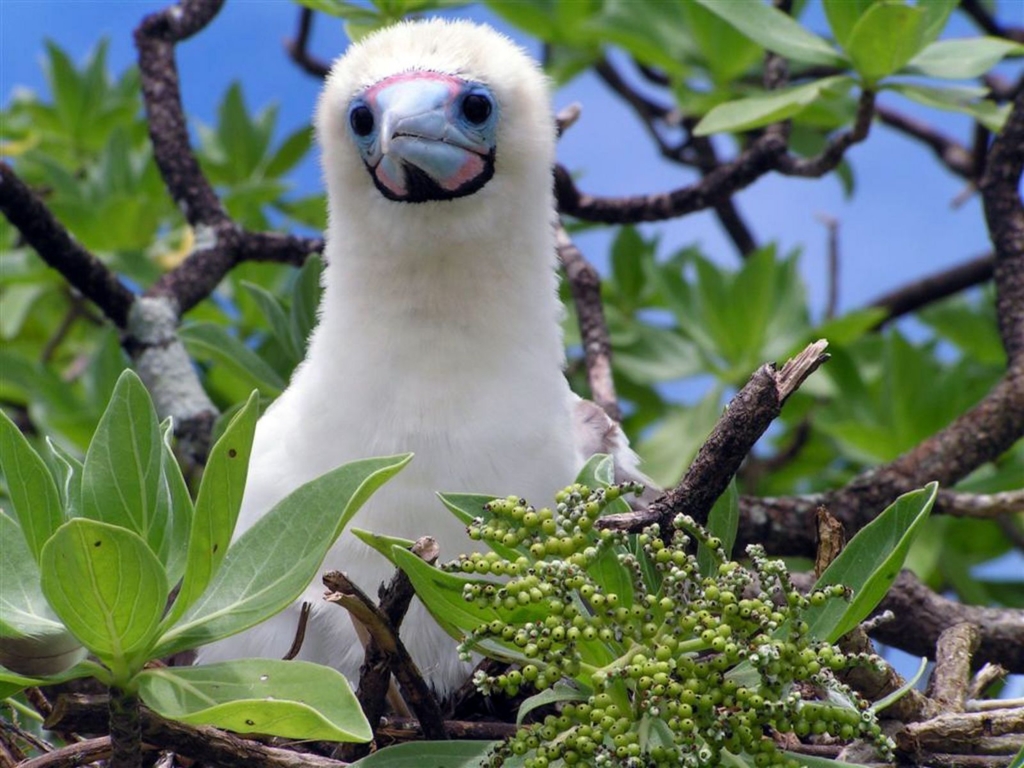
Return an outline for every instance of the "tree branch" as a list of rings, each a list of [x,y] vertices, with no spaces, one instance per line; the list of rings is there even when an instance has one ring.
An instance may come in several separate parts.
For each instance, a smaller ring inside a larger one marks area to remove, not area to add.
[[[319,79],[325,78],[331,69],[329,63],[322,61],[308,52],[308,47],[313,21],[313,9],[306,7],[302,7],[299,14],[299,25],[296,38],[287,41],[285,46],[290,58],[306,73]]]
[[[960,7],[981,29],[991,35],[1002,37],[1024,43],[1024,27],[1004,27],[993,17],[979,0],[961,0]]]
[[[977,176],[972,152],[958,141],[945,135],[929,124],[883,105],[877,105],[875,111],[880,121],[893,129],[927,145],[948,170],[965,179],[973,179]]]
[[[118,327],[125,328],[129,310],[135,299],[135,295],[119,281],[116,274],[95,256],[75,241],[46,206],[19,177],[7,162],[0,162],[0,210],[26,241],[49,266],[61,273],[70,285],[95,304]]]
[[[556,232],[556,248],[569,285],[576,309],[584,352],[588,382],[594,402],[601,407],[610,418],[617,422],[621,419],[612,373],[611,348],[600,292],[600,276],[571,240],[562,225],[558,224]]]
[[[915,311],[927,305],[989,280],[993,277],[995,260],[993,254],[989,253],[970,260],[945,270],[924,277],[878,297],[868,304],[869,307],[876,307],[886,309],[889,314],[875,325],[875,329],[881,328],[900,317]]]
[[[828,343],[822,340],[811,344],[779,370],[772,364],[763,365],[735,396],[703,445],[679,485],[651,503],[647,509],[603,518],[599,521],[600,527],[616,530],[638,531],[654,522],[660,523],[662,536],[671,536],[673,519],[680,514],[687,514],[703,524],[715,501],[725,490],[738,468],[753,446],[780,412],[785,400],[829,357],[823,352]]]

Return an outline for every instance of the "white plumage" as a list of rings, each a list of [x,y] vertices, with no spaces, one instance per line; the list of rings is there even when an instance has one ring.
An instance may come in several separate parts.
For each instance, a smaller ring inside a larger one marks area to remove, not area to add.
[[[438,539],[444,560],[473,548],[463,528],[435,497],[436,490],[524,495],[536,504],[549,503],[555,490],[569,483],[594,447],[609,441],[631,467],[636,462],[619,434],[606,435],[610,422],[571,393],[562,372],[564,357],[556,285],[552,173],[555,133],[546,79],[533,61],[511,41],[489,28],[468,23],[433,20],[389,27],[352,46],[330,72],[315,117],[329,199],[321,316],[304,363],[258,425],[237,537],[294,488],[343,463],[370,456],[415,451],[415,460],[359,511],[350,526],[413,539],[429,533]],[[330,664],[355,681],[364,653],[345,611],[322,602],[323,587],[317,577],[300,599],[314,604],[300,658]],[[401,636],[424,674],[442,694],[464,681],[468,668],[456,658],[455,641],[443,633],[416,600],[405,621]],[[269,622],[200,650],[200,662],[255,656],[281,658],[292,641],[299,614],[298,603]],[[394,570],[388,562],[345,531],[329,553],[323,569],[341,569],[371,595]],[[433,143],[401,125],[405,116],[432,127],[439,114],[449,117]],[[486,176],[487,149],[493,162],[493,176]]]

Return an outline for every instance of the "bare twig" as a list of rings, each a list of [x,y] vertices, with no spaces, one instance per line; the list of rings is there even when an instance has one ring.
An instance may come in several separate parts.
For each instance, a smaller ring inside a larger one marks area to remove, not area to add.
[[[559,258],[568,280],[576,309],[584,351],[588,381],[592,398],[615,422],[621,418],[612,376],[611,347],[600,292],[600,276],[570,239],[563,226],[559,223],[556,233],[556,245]]]
[[[293,641],[289,649],[283,657],[283,660],[291,660],[295,658],[301,650],[304,641],[312,604],[307,601],[303,601],[301,605],[299,618],[297,623]]]
[[[964,711],[969,691],[972,657],[980,642],[980,634],[977,627],[969,623],[960,623],[943,630],[938,639],[936,647],[936,665],[929,684],[928,694],[936,703],[942,711],[948,713]]]
[[[980,0],[961,0],[960,7],[981,29],[991,35],[1002,37],[1024,43],[1024,27],[1006,27],[999,23],[992,14],[988,11]]]
[[[109,758],[111,754],[110,736],[102,736],[73,743],[38,757],[20,763],[18,768],[76,768]]]
[[[825,147],[818,155],[808,158],[801,158],[788,154],[781,156],[776,170],[784,175],[816,178],[822,176],[837,167],[848,148],[867,139],[874,113],[875,95],[873,91],[866,90],[861,93],[853,128],[848,131],[844,131],[830,138]]]
[[[77,242],[57,220],[48,208],[17,175],[9,164],[0,161],[0,210],[44,261],[63,275],[70,285],[91,301],[118,327],[124,327],[135,296],[118,279],[115,273]]]
[[[940,494],[943,498],[943,512],[955,516],[991,519],[1015,513],[1024,512],[1024,490],[1019,490],[985,494],[976,494],[952,491],[941,491]]]
[[[970,711],[975,708],[971,704],[977,704],[977,700],[981,698],[989,687],[996,682],[1004,678],[1008,674],[1007,670],[998,664],[986,663],[982,667],[975,675],[971,682],[966,709]]]
[[[816,218],[826,227],[827,235],[827,259],[828,293],[825,314],[826,319],[832,319],[837,312],[839,300],[839,225],[838,219],[823,213],[817,213]]]
[[[445,733],[449,739],[483,740],[498,740],[507,738],[516,732],[517,726],[511,723],[482,721],[461,721],[449,720],[444,722]],[[425,739],[423,731],[418,721],[405,718],[389,717],[382,724],[378,731],[379,736],[397,742]]]
[[[308,46],[312,28],[314,13],[311,8],[303,7],[299,13],[299,25],[297,34],[295,38],[286,42],[285,46],[290,57],[303,71],[312,76],[321,79],[326,77],[330,69],[330,65],[309,53]]]
[[[680,484],[653,502],[648,509],[604,518],[599,522],[602,528],[637,531],[654,522],[659,522],[663,536],[671,536],[673,518],[679,514],[686,514],[701,522],[705,521],[716,499],[723,493],[746,455],[779,413],[786,400],[828,357],[824,352],[828,342],[821,340],[810,345],[779,369],[772,364],[763,365],[735,396],[701,448]]]
[[[372,638],[389,658],[392,671],[402,686],[404,696],[430,739],[444,739],[443,718],[438,704],[431,690],[423,678],[387,616],[354,584],[338,571],[332,571],[324,574],[324,583],[331,592],[325,599],[346,609],[365,626]]]

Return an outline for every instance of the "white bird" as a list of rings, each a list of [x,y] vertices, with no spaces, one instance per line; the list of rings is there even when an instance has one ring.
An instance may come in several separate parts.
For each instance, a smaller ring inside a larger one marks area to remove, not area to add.
[[[416,458],[361,509],[349,526],[411,539],[430,534],[438,540],[443,559],[475,549],[464,528],[436,499],[436,490],[522,495],[540,506],[571,481],[588,456],[612,448],[621,467],[635,471],[636,459],[618,428],[600,409],[571,393],[563,374],[564,354],[557,289],[552,170],[556,135],[546,77],[522,49],[491,28],[461,21],[406,22],[372,34],[350,48],[330,71],[315,117],[329,204],[321,314],[304,363],[258,424],[236,538],[293,489],[342,463],[366,457],[412,451]],[[247,657],[282,657],[292,643],[302,600],[313,604],[300,657],[333,666],[355,682],[364,653],[346,612],[323,602],[319,576],[296,604],[264,624],[199,650],[200,663]],[[400,632],[418,667],[441,695],[465,680],[470,668],[456,657],[456,641],[445,634],[416,600]],[[393,572],[393,565],[345,531],[328,554],[322,570],[340,569],[371,595]]]

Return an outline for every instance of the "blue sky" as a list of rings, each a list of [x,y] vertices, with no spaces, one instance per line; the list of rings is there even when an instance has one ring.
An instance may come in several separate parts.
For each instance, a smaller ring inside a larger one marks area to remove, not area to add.
[[[803,246],[802,265],[816,309],[825,301],[825,232],[815,215],[823,212],[841,221],[841,308],[856,308],[885,290],[987,251],[989,247],[977,196],[954,211],[949,204],[963,189],[963,182],[940,167],[926,149],[877,124],[870,139],[851,153],[859,193],[846,200],[836,179],[804,180],[767,176],[737,197],[738,206],[761,242],[776,240],[784,250]],[[212,123],[219,98],[234,79],[242,81],[250,109],[279,103],[281,134],[309,120],[320,85],[288,61],[281,43],[294,33],[298,8],[287,0],[232,0],[208,28],[178,49],[186,110],[192,118]],[[111,69],[118,72],[135,60],[130,33],[144,14],[164,7],[162,0],[0,0],[0,97],[6,102],[16,87],[46,90],[42,67],[44,37],[55,41],[80,61],[102,35],[109,36]],[[583,75],[554,94],[555,108],[575,102],[583,104],[582,118],[560,142],[559,160],[581,174],[580,187],[592,193],[627,194],[669,189],[693,181],[692,172],[661,160],[636,119],[594,76]],[[647,232],[660,232],[664,251],[697,242],[713,258],[733,263],[735,251],[709,212],[646,227]],[[312,48],[321,58],[334,58],[347,43],[339,21],[321,16],[317,21]],[[967,141],[970,127],[966,119],[917,107],[887,93],[883,100],[942,126],[946,131]],[[608,232],[581,235],[578,244],[599,267],[606,262]],[[319,189],[319,171],[312,153],[293,178],[299,192]],[[955,14],[948,36],[975,34],[968,22]],[[493,16],[478,7],[458,12],[482,20],[495,21]],[[539,45],[496,22],[536,54]],[[820,26],[821,11],[812,4],[809,17]],[[726,140],[720,140],[721,155],[732,151]]]

